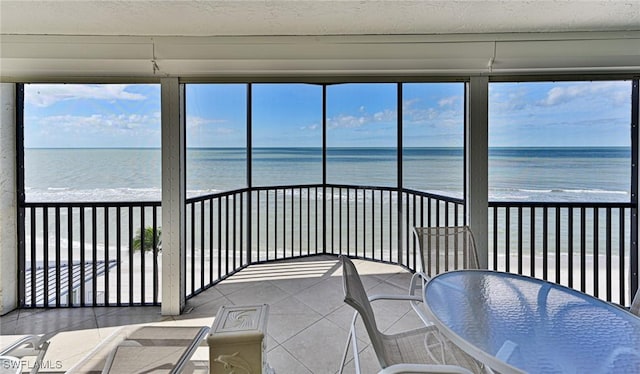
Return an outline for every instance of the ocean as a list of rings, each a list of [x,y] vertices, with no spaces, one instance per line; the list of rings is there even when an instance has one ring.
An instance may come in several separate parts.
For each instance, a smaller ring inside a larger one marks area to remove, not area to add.
[[[575,202],[630,202],[631,154],[629,147],[594,148],[491,148],[489,155],[489,201]],[[159,201],[161,197],[161,154],[159,149],[25,149],[25,189],[27,202],[119,202]],[[110,226],[102,226],[106,211],[76,208],[60,210],[60,239],[53,235],[57,230],[54,208],[47,208],[48,220],[43,219],[43,210],[27,210],[25,222],[26,248],[37,247],[36,259],[31,262],[31,250],[25,253],[27,269],[42,264],[42,244],[47,243],[49,264],[56,259],[67,261],[69,248],[73,248],[72,261],[86,260],[129,256],[128,239],[142,228],[151,225],[152,213],[148,208],[142,224],[140,209],[122,210],[120,214],[121,224],[117,225],[115,208],[109,208]],[[391,241],[398,233],[391,214],[397,198],[395,194],[375,195],[375,213],[372,193],[332,190],[329,218],[323,229],[333,230],[327,240],[328,247],[351,253],[359,246],[369,254],[380,252],[383,258],[390,258],[397,243]],[[305,253],[317,247],[319,235],[315,233],[316,204],[304,205],[294,201],[308,193],[302,189],[278,198],[256,200],[260,217],[252,222],[254,259],[283,258],[285,254]],[[611,279],[616,301],[620,273],[629,270],[628,249],[620,251],[621,244],[629,249],[629,235],[620,242],[619,213],[614,210],[611,217],[612,227],[610,234],[606,229],[607,211],[599,210],[598,246],[594,242],[594,215],[587,210],[585,229],[578,227],[580,211],[574,211],[573,243],[574,284],[579,284],[581,275],[587,280],[587,292],[599,287],[603,296],[607,282],[595,283],[592,270],[595,265]],[[408,148],[403,151],[403,187],[452,197],[462,197],[464,154],[462,148]],[[327,150],[327,182],[331,184],[392,187],[397,185],[397,154],[394,148],[332,148]],[[245,149],[187,149],[187,195],[193,197],[247,187],[247,158]],[[322,150],[318,148],[259,148],[253,150],[253,186],[322,184]],[[218,256],[224,256],[223,271],[230,271],[228,239],[240,237],[242,230],[214,232],[216,239],[224,238],[221,247],[209,254],[208,248],[218,247],[217,240],[209,240],[213,228],[207,224],[207,213],[203,225],[190,225],[190,214],[186,220],[187,227],[192,227],[193,235],[187,235],[187,248],[196,248],[193,254],[187,250],[187,271],[199,274],[200,266],[216,268]],[[543,240],[556,234],[554,210],[550,212],[549,233],[544,232],[543,214],[539,209],[535,216],[535,256],[531,257],[530,234],[525,234],[522,245],[525,275],[533,262],[539,277],[543,267]],[[503,211],[497,218],[498,253],[489,250],[490,265],[497,255],[497,270],[504,270],[507,256],[511,260],[513,270],[518,260],[515,249],[508,253],[503,248],[516,248],[518,222],[514,218],[510,223],[511,236],[507,244],[505,236],[506,219]],[[133,262],[122,261],[124,275],[132,268],[136,278],[146,277],[146,295],[152,295],[152,253],[145,253],[145,272],[135,272],[143,265],[140,255],[133,254]],[[562,283],[567,285],[568,245],[566,211],[558,211],[561,217],[560,256]],[[235,205],[233,197],[228,200],[192,206],[197,218],[203,209],[216,209],[221,206]],[[549,279],[555,279],[555,243],[552,239],[549,244]],[[580,241],[583,234],[586,239],[586,274],[580,272]],[[612,271],[607,270],[605,252],[607,235],[611,235]],[[293,223],[308,221],[308,239]],[[368,215],[357,224],[356,207],[365,207]],[[530,212],[523,213],[523,232],[529,233]],[[267,211],[284,212],[289,212],[275,223],[274,214],[267,220]],[[629,234],[631,218],[625,212],[624,231]],[[80,229],[81,212],[85,213],[85,230]],[[350,216],[352,230],[341,230]],[[488,249],[493,248],[493,236],[490,232]],[[117,230],[121,230],[122,242],[118,245]],[[626,265],[624,269],[618,269],[621,257]],[[117,293],[115,289],[110,293],[111,303]],[[335,214],[336,205],[346,207]],[[46,221],[49,225],[46,234],[42,229]],[[69,231],[69,213],[74,227]],[[311,192],[310,200],[319,198]],[[157,223],[162,223],[160,210]],[[58,246],[64,250],[56,255]],[[91,229],[92,221],[99,224]]]
[[[489,154],[489,201],[624,202],[630,201],[631,152],[629,147],[572,147],[568,148],[491,148]],[[161,200],[161,154],[159,149],[111,148],[107,149],[25,149],[25,192],[27,202],[156,201]],[[407,188],[460,198],[463,194],[463,172],[464,158],[462,148],[405,148],[403,152],[403,185]],[[246,150],[239,148],[189,148],[187,152],[187,196],[192,197],[240,188],[247,186]],[[397,151],[392,148],[328,148],[327,153],[327,183],[393,187],[397,185]],[[312,184],[322,184],[322,150],[318,148],[255,148],[253,152],[253,186]]]

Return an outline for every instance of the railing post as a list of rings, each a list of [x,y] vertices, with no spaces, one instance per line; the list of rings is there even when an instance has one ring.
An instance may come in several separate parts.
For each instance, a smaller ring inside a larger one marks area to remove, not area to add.
[[[327,107],[326,103],[327,91],[327,86],[325,83],[322,87],[322,196],[323,200],[322,209],[322,230],[323,234],[322,239],[322,245],[323,251],[321,252],[328,255],[327,244],[328,227],[327,216]],[[331,226],[331,230],[333,230],[333,226]],[[332,211],[332,217],[333,215],[333,209]]]
[[[163,315],[180,315],[185,303],[186,284],[185,277],[185,231],[186,193],[185,162],[186,155],[185,148],[184,101],[184,87],[180,85],[178,78],[161,78],[162,156],[162,240],[163,244],[162,267],[162,296],[161,311]]]
[[[484,76],[470,77],[466,92],[467,114],[465,122],[465,184],[466,222],[474,233],[478,249],[479,264],[481,268],[488,268],[488,255],[489,251],[488,244],[488,77]]]
[[[253,243],[253,190],[252,178],[253,174],[252,169],[253,162],[252,121],[252,84],[248,83],[247,85],[246,108],[247,112],[246,125],[247,136],[246,137],[246,164],[247,208],[247,228],[246,232],[247,252],[247,264],[251,264],[253,261],[253,255],[252,251]],[[259,237],[257,242],[256,261],[259,261]],[[257,227],[256,234],[260,231]],[[258,221],[259,217],[256,217],[256,221]]]
[[[397,201],[397,236],[398,264],[402,264],[408,265],[408,262],[405,264],[402,256],[404,243],[405,243],[403,235],[404,234],[403,215],[404,210],[403,207],[403,110],[403,88],[402,83],[398,83],[397,86],[397,138]]]
[[[637,126],[640,126],[640,80],[637,76],[632,82],[631,119],[632,154],[631,161],[632,166],[631,175],[631,201],[633,205],[631,212],[631,243],[630,247],[631,273],[631,281],[630,279],[631,293],[630,295],[632,299],[640,283],[639,267],[638,238],[639,225],[638,214],[638,190],[639,180],[638,163],[640,163],[640,131]]]

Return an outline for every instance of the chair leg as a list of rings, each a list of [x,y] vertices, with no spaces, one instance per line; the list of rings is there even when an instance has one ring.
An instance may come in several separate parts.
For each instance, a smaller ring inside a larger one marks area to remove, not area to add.
[[[351,336],[352,332],[350,328],[349,332],[349,336],[348,334],[346,345],[343,354],[340,367],[339,374],[343,374],[344,368],[346,363],[346,359],[351,341]]]
[[[343,353],[339,374],[343,373],[346,362],[346,359],[350,345],[352,345],[353,352],[354,358],[354,364],[356,373],[361,374],[358,352],[357,337],[355,331],[355,325],[358,315],[357,311],[353,317],[346,344],[345,349]]]
[[[355,372],[358,374],[362,373],[361,372],[359,356],[359,352],[357,342],[357,337],[355,331],[355,317],[354,319],[354,323],[352,326],[351,339],[352,337],[352,347],[354,355],[354,362]]]

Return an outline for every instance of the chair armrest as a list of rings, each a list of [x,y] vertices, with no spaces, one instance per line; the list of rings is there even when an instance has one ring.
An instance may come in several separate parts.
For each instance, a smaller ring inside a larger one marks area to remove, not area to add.
[[[439,365],[417,364],[397,364],[388,367],[378,372],[378,374],[388,374],[411,373],[419,373],[442,374],[472,374],[472,372],[462,367],[451,365]]]
[[[379,295],[372,295],[368,297],[369,301],[384,300],[409,301],[417,301],[422,302],[422,297],[415,295],[387,295],[381,294]]]

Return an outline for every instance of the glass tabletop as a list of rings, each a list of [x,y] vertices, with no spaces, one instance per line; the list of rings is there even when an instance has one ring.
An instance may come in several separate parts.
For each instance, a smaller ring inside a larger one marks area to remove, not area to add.
[[[616,306],[572,289],[560,285],[521,275],[483,270],[463,270],[444,273],[431,279],[425,287],[425,306],[429,315],[444,334],[463,349],[480,361],[501,372],[562,373],[640,373],[640,318]]]

